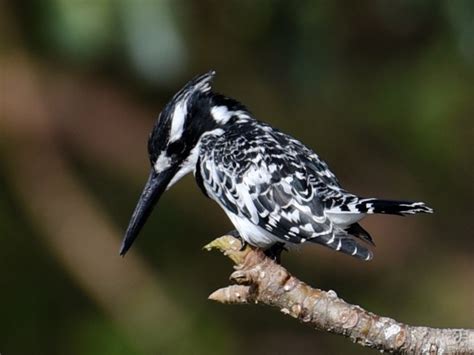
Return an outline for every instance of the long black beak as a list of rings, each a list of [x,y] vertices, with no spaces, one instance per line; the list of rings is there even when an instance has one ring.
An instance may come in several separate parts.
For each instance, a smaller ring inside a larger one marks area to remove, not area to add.
[[[168,169],[158,174],[153,170],[152,170],[137,204],[130,221],[121,246],[120,255],[124,256],[131,246],[145,223],[151,212],[174,175],[173,169]]]

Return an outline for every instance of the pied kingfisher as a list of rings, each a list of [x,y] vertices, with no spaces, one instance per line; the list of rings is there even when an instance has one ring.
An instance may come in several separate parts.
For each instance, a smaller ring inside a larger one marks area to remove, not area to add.
[[[401,215],[433,212],[422,202],[394,201],[359,197],[344,190],[325,162],[310,149],[294,138],[254,118],[244,105],[235,100],[213,92],[210,84],[216,72],[211,71],[191,80],[165,106],[150,135],[148,143],[151,172],[131,219],[119,254],[124,255],[132,244],[161,195],[186,174],[193,172],[198,185],[204,194],[218,203],[234,225],[238,236],[251,245],[269,250],[275,247],[309,242],[318,243],[338,251],[366,260],[372,259],[372,252],[356,239],[373,244],[371,236],[357,223],[368,214],[379,213]]]

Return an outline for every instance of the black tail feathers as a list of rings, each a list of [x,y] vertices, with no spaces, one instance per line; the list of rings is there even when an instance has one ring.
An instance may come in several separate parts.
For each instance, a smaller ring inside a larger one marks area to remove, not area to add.
[[[358,203],[356,204],[356,208],[362,213],[372,214],[376,213],[387,214],[399,215],[403,216],[406,215],[410,215],[418,213],[433,213],[433,209],[427,206],[422,202],[398,201],[376,199],[370,198],[372,199],[359,199]]]
[[[372,238],[368,232],[357,223],[354,223],[345,229],[346,233],[348,234],[358,238],[372,245],[373,246],[375,246],[375,243],[374,243]]]
[[[307,240],[312,242],[322,244],[330,248],[364,260],[371,260],[373,256],[372,252],[364,245],[358,243],[358,239],[374,246],[375,245],[370,234],[357,223],[353,223],[344,228],[337,230],[330,234]],[[419,213],[433,213],[433,209],[427,206],[422,202],[384,200],[373,198],[360,198],[355,201],[344,206],[338,213],[358,216],[360,214],[377,214],[375,213],[398,215],[404,216]],[[364,216],[360,216],[360,219]]]
[[[312,242],[321,244],[326,246],[330,248],[355,257],[363,260],[368,261],[372,259],[373,255],[371,251],[366,247],[356,242],[356,240],[350,235],[344,232],[341,233],[337,233],[330,235],[329,239],[318,238],[310,239],[308,240]]]

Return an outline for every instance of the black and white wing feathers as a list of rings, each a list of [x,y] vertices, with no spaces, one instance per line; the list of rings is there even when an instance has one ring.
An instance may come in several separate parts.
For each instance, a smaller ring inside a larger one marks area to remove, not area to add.
[[[343,193],[337,180],[325,163],[318,158],[316,154],[294,139],[268,126],[261,124],[226,133],[218,138],[218,142],[210,144],[200,164],[201,173],[204,184],[214,198],[226,209],[239,217],[244,218],[268,232],[278,240],[291,243],[315,242],[339,251],[365,259],[370,259],[372,254],[364,247],[358,244],[350,234],[336,226],[326,214],[326,199],[324,194],[328,186],[332,187],[329,192],[336,196]]]

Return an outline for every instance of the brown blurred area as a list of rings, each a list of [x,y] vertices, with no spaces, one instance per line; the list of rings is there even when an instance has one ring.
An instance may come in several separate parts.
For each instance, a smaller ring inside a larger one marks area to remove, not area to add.
[[[120,241],[149,168],[146,146],[148,134],[163,105],[190,77],[210,69],[218,71],[214,89],[245,102],[255,116],[301,139],[325,158],[344,186],[359,195],[425,201],[436,210],[434,215],[405,218],[385,216],[368,217],[363,223],[376,240],[375,259],[368,264],[318,246],[309,246],[283,256],[283,263],[297,276],[314,286],[334,290],[349,302],[408,323],[441,327],[474,327],[474,162],[474,7],[470,1],[443,2],[421,1],[328,2],[238,1],[112,1],[82,2],[50,0],[39,2],[0,2],[0,354],[289,354],[368,353],[347,340],[307,328],[271,310],[256,306],[232,307],[207,302],[206,295],[225,283],[232,266],[223,257],[203,252],[201,246],[232,228],[221,210],[201,194],[189,176],[165,195],[128,256],[118,257]]]

